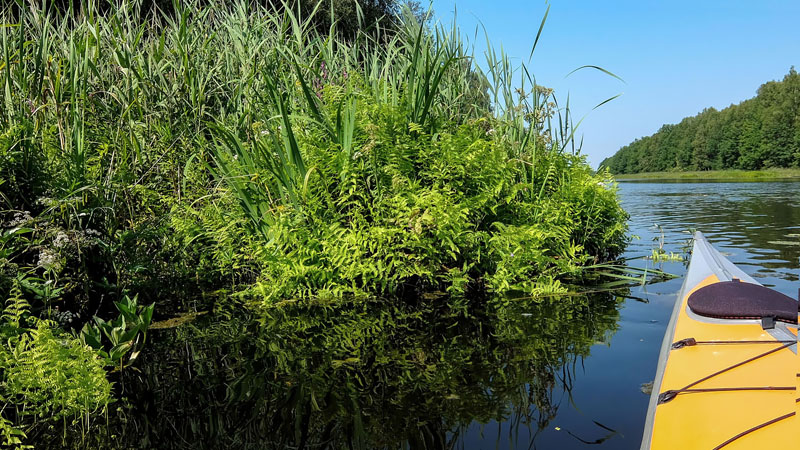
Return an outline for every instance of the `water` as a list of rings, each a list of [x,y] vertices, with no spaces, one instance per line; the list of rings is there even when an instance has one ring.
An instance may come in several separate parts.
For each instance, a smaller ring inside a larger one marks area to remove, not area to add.
[[[625,257],[649,256],[654,246],[659,246],[663,232],[664,250],[677,253],[684,253],[691,230],[699,230],[728,258],[761,283],[797,299],[800,274],[800,182],[728,183],[620,183],[620,194],[623,205],[630,215],[630,233],[639,237],[628,248]],[[630,294],[647,301],[627,300],[620,310],[618,330],[607,345],[594,345],[577,374],[570,403],[565,394],[557,415],[530,445],[530,433],[513,441],[507,438],[509,427],[491,428],[492,436],[478,437],[476,424],[465,448],[494,448],[492,440],[499,436],[503,448],[580,449],[590,443],[607,437],[600,446],[612,449],[638,449],[643,430],[648,398],[640,389],[642,383],[652,381],[664,332],[682,281],[678,279],[635,289]],[[660,269],[682,276],[686,269],[682,262],[658,264]],[[612,433],[597,425],[595,421],[618,432]]]
[[[129,408],[110,418],[110,432],[98,437],[95,447],[184,448],[342,448],[580,449],[591,446],[612,449],[638,449],[649,397],[641,386],[653,379],[662,337],[682,280],[678,279],[631,289],[624,301],[607,294],[587,299],[561,298],[535,305],[508,304],[488,309],[466,305],[459,315],[442,308],[374,302],[355,305],[290,306],[265,319],[235,309],[219,311],[222,321],[208,316],[178,330],[155,330],[137,371],[127,371],[118,385]],[[683,253],[692,228],[703,231],[715,246],[761,283],[796,297],[800,272],[800,182],[778,183],[621,183],[621,200],[631,216],[630,233],[637,236],[624,255],[630,258],[649,255],[662,241],[666,252]],[[658,268],[681,276],[686,270],[682,261],[657,264]],[[635,265],[653,264],[640,258]]]

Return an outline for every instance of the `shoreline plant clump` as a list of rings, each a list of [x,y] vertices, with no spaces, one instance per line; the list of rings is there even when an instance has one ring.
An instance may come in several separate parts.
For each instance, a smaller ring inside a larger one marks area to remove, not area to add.
[[[402,27],[392,38],[361,36],[362,42],[333,41],[290,16],[297,40],[271,49],[255,61],[246,77],[261,85],[248,95],[259,105],[234,124],[214,123],[208,166],[220,183],[214,193],[192,206],[189,217],[196,233],[186,233],[190,241],[200,236],[213,246],[222,244],[221,254],[233,255],[244,240],[255,282],[247,292],[267,306],[283,299],[392,295],[412,283],[417,290],[441,289],[460,296],[473,281],[500,295],[515,290],[535,295],[563,291],[561,280],[582,278],[584,265],[610,259],[622,249],[626,218],[605,175],[595,175],[575,149],[568,110],[557,110],[551,91],[534,85],[529,93],[509,89],[514,72],[505,56],[488,55],[492,79],[481,72],[456,28],[426,27],[406,11]],[[233,199],[241,209],[195,222],[200,205],[211,206],[212,214],[222,211],[218,204]],[[218,240],[239,219],[238,239]],[[251,37],[245,48],[261,48],[264,37]],[[219,261],[210,261],[209,267],[220,267]]]
[[[258,307],[270,307],[293,300],[420,296],[427,291],[446,291],[452,299],[484,289],[498,295],[521,292],[533,297],[568,291],[567,285],[591,276],[591,266],[614,259],[623,250],[626,218],[607,172],[594,173],[580,154],[568,108],[558,106],[551,90],[536,85],[527,66],[513,67],[506,55],[488,50],[481,65],[458,29],[433,23],[430,16],[402,9],[388,26],[358,22],[361,30],[348,37],[336,32],[335,10],[328,29],[320,29],[315,7],[300,14],[288,3],[278,10],[249,2],[215,0],[175,2],[171,11],[143,10],[138,0],[82,1],[65,10],[46,2],[16,2],[1,9],[0,47],[0,299],[26,299],[26,311],[13,333],[30,333],[39,321],[64,330],[120,369],[138,353],[153,310],[130,302],[135,297],[163,316],[196,308],[200,292],[236,292]],[[134,326],[120,318],[131,308],[146,316]],[[0,387],[8,386],[8,368],[3,366]],[[77,421],[94,407],[71,415]]]

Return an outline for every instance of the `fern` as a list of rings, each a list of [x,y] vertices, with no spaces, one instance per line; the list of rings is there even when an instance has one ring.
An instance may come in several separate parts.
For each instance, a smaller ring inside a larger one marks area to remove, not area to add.
[[[26,435],[21,429],[42,420],[62,421],[66,424],[70,418],[75,423],[81,418],[106,407],[112,401],[111,384],[106,378],[103,361],[96,352],[76,338],[57,329],[54,322],[28,317],[30,307],[16,282],[11,291],[1,318],[0,327],[4,338],[0,348],[0,401],[6,404],[7,417],[0,416],[0,438],[4,447],[19,448],[33,448],[23,444]],[[35,326],[29,329],[22,326],[24,317]]]
[[[27,315],[30,309],[30,305],[23,296],[18,283],[16,280],[10,292],[10,296],[6,301],[6,305],[2,314],[2,318],[4,322],[14,328],[20,328],[20,322],[23,318],[23,316]]]
[[[28,449],[33,448],[33,446],[23,444],[23,440],[27,438],[26,434],[21,430],[15,427],[13,423],[1,416],[0,417],[0,442],[3,448],[22,449]]]
[[[103,408],[111,402],[111,385],[106,378],[103,362],[97,354],[71,336],[56,334],[48,321],[40,320],[36,327],[21,337],[11,352],[12,356],[5,370],[5,395],[16,403],[25,406],[23,416],[40,416],[54,419],[69,418],[76,419],[84,414]]]

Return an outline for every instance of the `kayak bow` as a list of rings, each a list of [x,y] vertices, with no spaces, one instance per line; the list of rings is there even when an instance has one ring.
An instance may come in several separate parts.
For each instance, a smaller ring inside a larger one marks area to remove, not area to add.
[[[648,410],[641,449],[726,449],[795,448],[800,437],[800,424],[796,414],[798,373],[797,340],[798,301],[763,286],[732,263],[711,246],[702,233],[696,232],[691,261],[664,337]]]

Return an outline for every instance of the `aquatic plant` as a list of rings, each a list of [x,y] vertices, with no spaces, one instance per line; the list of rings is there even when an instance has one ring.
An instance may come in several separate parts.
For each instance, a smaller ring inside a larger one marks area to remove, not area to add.
[[[107,364],[121,370],[132,363],[139,355],[146,340],[148,329],[150,325],[155,305],[145,306],[140,306],[135,296],[131,298],[126,296],[115,304],[120,313],[118,317],[111,321],[106,321],[98,317],[94,318],[95,324],[86,323],[78,335],[79,341],[97,351],[99,355],[106,359]],[[110,347],[108,351],[104,350],[103,335],[109,341]]]
[[[684,257],[680,254],[677,254],[671,251],[667,253],[666,251],[660,248],[661,249],[652,249],[650,257],[649,255],[650,260],[657,263],[662,262],[680,262],[684,261]]]
[[[286,7],[279,11],[244,2],[177,5],[172,13],[142,15],[140,3],[124,1],[112,10],[86,0],[80,8],[63,13],[44,3],[5,9],[3,21],[17,25],[0,30],[4,58],[2,74],[4,142],[4,195],[14,209],[33,211],[67,230],[98,228],[101,246],[93,255],[118,295],[129,289],[151,297],[161,290],[161,264],[177,286],[196,278],[212,285],[239,284],[267,304],[287,298],[396,292],[402,284],[417,278],[426,286],[448,288],[456,278],[483,283],[495,290],[560,290],[559,283],[580,275],[582,264],[608,259],[623,247],[625,217],[603,175],[593,175],[580,156],[568,107],[560,109],[550,90],[538,86],[526,66],[513,67],[505,54],[489,50],[486,75],[475,62],[474,52],[455,26],[447,28],[404,10],[389,33],[377,28],[345,40]],[[28,203],[37,196],[48,197],[44,207]],[[519,91],[512,84],[518,73],[526,81]],[[234,199],[240,211],[221,210]],[[169,221],[151,218],[168,213]]]

